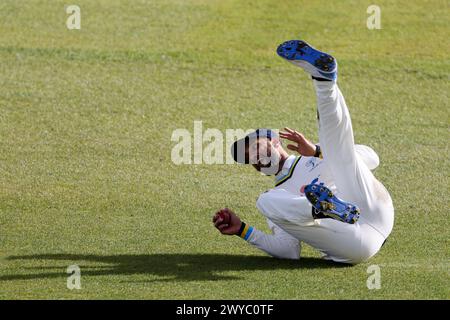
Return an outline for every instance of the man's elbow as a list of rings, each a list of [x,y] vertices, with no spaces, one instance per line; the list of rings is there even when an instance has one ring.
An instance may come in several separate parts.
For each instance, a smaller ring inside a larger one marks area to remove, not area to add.
[[[300,250],[300,246],[290,246],[281,251],[277,252],[276,254],[272,254],[272,256],[279,259],[283,259],[298,260],[300,259],[300,254],[301,254]]]

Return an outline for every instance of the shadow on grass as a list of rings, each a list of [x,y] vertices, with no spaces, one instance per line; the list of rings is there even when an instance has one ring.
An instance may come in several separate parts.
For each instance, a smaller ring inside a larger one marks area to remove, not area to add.
[[[237,255],[213,254],[156,254],[134,255],[89,255],[67,254],[41,254],[37,255],[11,256],[6,260],[15,260],[32,261],[35,265],[41,261],[46,265],[32,267],[36,270],[55,270],[54,272],[8,275],[0,276],[0,281],[44,279],[48,278],[67,277],[66,266],[79,264],[82,276],[145,275],[160,277],[160,279],[153,279],[148,281],[161,281],[165,282],[178,281],[203,281],[226,280],[238,280],[243,278],[235,276],[228,276],[219,273],[241,271],[263,271],[336,268],[348,267],[348,265],[336,263],[317,258],[307,257],[296,260],[282,260],[269,257]],[[48,261],[55,262],[55,266],[49,266]],[[23,270],[30,270],[28,267]],[[100,266],[97,264],[107,264]]]

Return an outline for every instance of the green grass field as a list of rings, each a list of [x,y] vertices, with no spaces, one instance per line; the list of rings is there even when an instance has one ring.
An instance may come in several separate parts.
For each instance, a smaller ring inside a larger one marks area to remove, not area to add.
[[[328,299],[450,299],[449,247],[449,160],[450,26],[448,1],[310,1],[122,0],[30,1],[1,0],[0,11],[0,298],[5,299]],[[256,196],[272,186],[272,179],[256,174],[251,168],[235,165],[176,165],[171,162],[172,132],[179,127],[193,131],[194,120],[203,120],[203,128],[280,128],[287,126],[301,130],[312,140],[317,140],[314,91],[307,74],[276,57],[275,49],[281,41],[299,37],[339,59],[340,85],[352,114],[356,142],[372,146],[380,154],[381,164],[375,173],[393,195],[397,221],[387,244],[371,261],[352,267],[342,267],[320,260],[317,252],[305,245],[300,261],[273,260],[236,237],[222,237],[210,222],[215,209],[228,206],[257,228],[268,231],[265,221],[255,207]],[[78,4],[81,9],[81,30],[66,29],[66,4]],[[380,5],[382,30],[367,30],[368,5]],[[82,290],[67,290],[67,267],[80,265]],[[381,290],[367,289],[367,268],[374,263],[381,268]]]

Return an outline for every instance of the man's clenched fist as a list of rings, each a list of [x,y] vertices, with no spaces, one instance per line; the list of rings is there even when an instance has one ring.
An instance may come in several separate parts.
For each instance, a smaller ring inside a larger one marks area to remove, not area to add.
[[[214,225],[222,234],[227,235],[234,235],[238,233],[240,229],[242,223],[239,217],[227,207],[216,212],[213,217],[213,221]]]

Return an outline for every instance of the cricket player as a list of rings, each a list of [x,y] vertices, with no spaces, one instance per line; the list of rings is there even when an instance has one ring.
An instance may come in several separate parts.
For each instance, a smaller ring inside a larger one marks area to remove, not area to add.
[[[270,129],[259,129],[233,144],[231,150],[234,160],[239,163],[251,164],[256,170],[268,175],[275,175],[275,187],[259,195],[256,205],[259,210],[266,218],[272,233],[267,234],[245,223],[233,212],[227,208],[219,210],[213,217],[214,226],[224,235],[238,235],[254,246],[274,257],[288,259],[300,259],[301,242],[307,243],[321,252],[324,258],[337,262],[355,264],[365,261],[378,252],[391,232],[394,220],[394,210],[391,197],[386,189],[375,177],[371,171],[379,165],[379,157],[370,147],[355,144],[349,111],[337,83],[337,63],[334,57],[326,53],[319,51],[303,41],[291,40],[280,45],[277,50],[279,56],[302,68],[311,75],[317,98],[317,113],[319,132],[319,144],[315,145],[298,132],[287,127],[278,134]],[[298,156],[288,154],[282,145],[280,138],[291,141],[287,148],[298,153]]]

